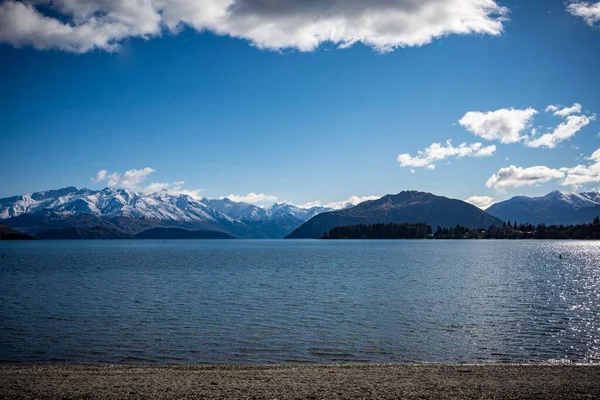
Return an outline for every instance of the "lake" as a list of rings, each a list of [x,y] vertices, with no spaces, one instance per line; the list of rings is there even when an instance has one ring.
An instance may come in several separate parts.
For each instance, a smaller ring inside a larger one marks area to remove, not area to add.
[[[0,251],[7,256],[0,264],[0,362],[55,363],[147,363],[152,364],[253,363],[536,362],[600,362],[600,242],[582,241],[407,240],[389,241],[245,240],[191,240],[185,241],[124,240],[118,241],[60,241],[0,242]]]

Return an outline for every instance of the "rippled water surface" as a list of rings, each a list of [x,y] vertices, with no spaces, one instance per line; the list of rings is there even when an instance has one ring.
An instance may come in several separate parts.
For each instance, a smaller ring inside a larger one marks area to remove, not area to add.
[[[490,362],[557,361],[600,362],[600,243],[577,241],[269,241],[123,241],[48,241],[0,243],[0,251],[7,255],[0,263],[0,362],[248,363],[331,362]]]

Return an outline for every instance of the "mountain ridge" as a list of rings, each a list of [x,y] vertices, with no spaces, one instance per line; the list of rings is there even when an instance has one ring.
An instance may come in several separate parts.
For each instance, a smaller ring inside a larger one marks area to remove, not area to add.
[[[409,190],[394,194],[388,194],[379,199],[364,202],[348,209],[323,213],[315,216],[292,232],[287,238],[317,238],[337,226],[353,225],[373,223],[425,223],[434,227],[440,226],[447,227],[458,225],[475,228],[483,228],[492,225],[503,224],[501,220],[470,204],[460,200],[435,195],[431,193]]]
[[[184,194],[174,195],[163,192],[148,194],[138,193],[124,189],[106,188],[100,190],[80,189],[70,186],[60,189],[43,191],[0,199],[0,218],[6,225],[23,232],[38,234],[45,230],[53,230],[70,228],[89,229],[93,226],[98,226],[131,236],[144,230],[157,227],[220,231],[236,237],[247,238],[282,238],[311,217],[327,209],[322,207],[301,208],[285,203],[276,203],[267,209],[246,203],[235,202],[229,199],[196,199]],[[127,229],[123,229],[123,224],[127,225]]]
[[[560,224],[564,225],[588,223],[597,215],[600,215],[600,192],[584,192],[580,193],[561,191],[555,190],[543,196],[534,197],[522,196],[515,196],[507,200],[496,203],[486,209],[486,212],[504,220],[517,220],[520,222],[535,224],[543,223],[548,225],[555,224]]]

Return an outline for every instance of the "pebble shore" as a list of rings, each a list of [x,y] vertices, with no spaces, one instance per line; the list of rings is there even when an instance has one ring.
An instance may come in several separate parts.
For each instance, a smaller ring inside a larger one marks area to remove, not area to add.
[[[8,399],[396,399],[600,399],[600,366],[574,365],[485,365],[448,364],[342,365],[225,366],[178,366],[98,365],[61,366],[57,365],[15,365],[0,365],[0,398]]]

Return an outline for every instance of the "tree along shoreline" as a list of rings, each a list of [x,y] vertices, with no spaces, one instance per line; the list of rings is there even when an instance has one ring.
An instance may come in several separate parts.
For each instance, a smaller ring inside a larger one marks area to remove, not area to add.
[[[600,218],[596,217],[590,224],[571,225],[519,224],[515,222],[506,222],[500,227],[494,226],[484,229],[467,228],[459,225],[451,228],[438,227],[434,232],[429,225],[422,223],[377,223],[342,226],[334,227],[323,235],[320,239],[567,239],[590,240],[600,240]]]

